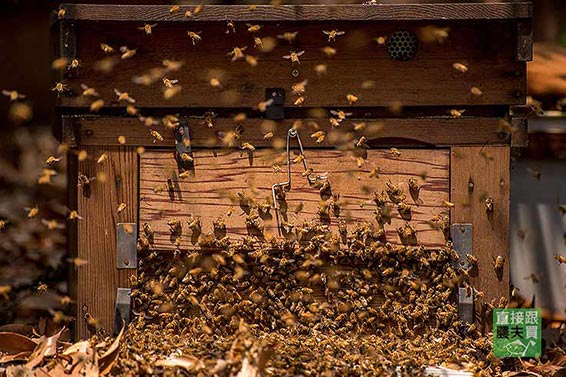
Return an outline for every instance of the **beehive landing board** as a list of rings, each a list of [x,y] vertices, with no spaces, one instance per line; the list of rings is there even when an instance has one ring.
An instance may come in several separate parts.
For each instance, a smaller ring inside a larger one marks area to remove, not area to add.
[[[282,155],[269,150],[257,150],[251,155],[239,150],[195,150],[195,177],[175,180],[178,192],[171,193],[163,187],[178,169],[172,152],[155,150],[144,153],[140,161],[140,224],[150,223],[155,231],[153,248],[159,250],[172,250],[176,246],[166,221],[179,218],[183,224],[181,248],[197,248],[196,240],[187,224],[190,215],[201,218],[203,235],[213,233],[212,222],[219,218],[224,218],[229,236],[235,241],[249,234],[245,224],[246,212],[239,206],[238,192],[242,192],[259,203],[264,203],[271,195],[271,185],[286,180],[285,162],[281,163],[283,172],[275,172],[272,166],[274,159]],[[401,188],[407,196],[407,202],[412,206],[410,223],[416,228],[418,243],[431,247],[446,244],[442,232],[431,228],[428,221],[436,214],[446,214],[447,210],[442,201],[449,199],[449,151],[441,149],[432,150],[402,149],[400,157],[394,157],[389,150],[368,150],[366,161],[360,169],[354,157],[343,151],[331,150],[306,151],[307,163],[318,173],[327,172],[333,193],[340,194],[340,215],[351,227],[358,221],[370,222],[377,225],[374,212],[376,205],[372,200],[374,191],[383,191],[388,181]],[[322,221],[317,212],[321,201],[321,194],[318,189],[310,186],[301,174],[303,170],[301,165],[292,164],[292,189],[287,195],[288,221],[299,225],[306,220]],[[393,203],[389,203],[392,207],[393,222],[385,225],[387,241],[400,245],[397,228],[405,223]],[[422,187],[418,199],[423,204],[417,205],[409,193],[408,182],[409,178],[415,178]],[[264,218],[265,234],[277,235],[276,219],[272,208],[270,218]],[[330,211],[328,222],[333,231],[337,231],[338,218]],[[370,177],[370,170],[379,167],[379,178]],[[298,213],[293,212],[302,202],[305,207]],[[226,215],[230,208],[234,209],[230,217]]]

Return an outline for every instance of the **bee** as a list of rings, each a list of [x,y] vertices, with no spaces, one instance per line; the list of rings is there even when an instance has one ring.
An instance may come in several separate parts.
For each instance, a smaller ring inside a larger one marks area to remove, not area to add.
[[[347,113],[341,110],[332,110],[329,112],[333,115],[335,115],[339,122],[340,122],[347,118],[347,117],[352,115],[354,113]]]
[[[396,148],[392,147],[391,149],[390,147],[390,153],[395,157],[399,157],[401,156],[401,152]]]
[[[272,139],[274,135],[273,132],[268,132],[263,135],[263,140],[266,140],[267,141]]]
[[[68,70],[74,69],[78,69],[81,65],[79,60],[77,59],[72,59],[71,62],[68,67]]]
[[[120,203],[117,209],[117,212],[118,214],[122,212],[126,209],[126,204],[124,203]]]
[[[554,257],[558,262],[560,264],[566,263],[566,256],[559,254],[555,254]]]
[[[53,156],[49,156],[45,161],[45,164],[50,166],[54,166],[53,165],[61,160],[61,158],[57,158]]]
[[[244,142],[241,147],[241,149],[246,150],[251,152],[255,151],[256,148],[250,143],[246,142]]]
[[[60,7],[57,12],[57,17],[58,19],[62,19],[64,18],[66,14],[66,10],[62,7]]]
[[[170,88],[166,88],[164,91],[163,98],[166,100],[168,100],[179,94],[182,90],[182,86],[180,85],[176,85]]]
[[[77,187],[80,188],[84,188],[89,186],[91,182],[95,180],[97,178],[93,177],[88,177],[82,173],[79,172],[78,175],[78,180]]]
[[[386,37],[382,36],[379,36],[372,39],[380,46],[384,46],[386,43]]]
[[[153,143],[155,143],[157,141],[161,142],[165,140],[164,139],[162,135],[158,132],[154,130],[150,130],[150,133],[153,138],[154,138]]]
[[[86,313],[84,317],[86,321],[88,328],[92,330],[90,331],[98,331],[101,327],[101,325],[99,321],[93,316],[89,313]]]
[[[84,259],[76,257],[77,258],[69,258],[66,260],[70,263],[74,264],[76,268],[82,267],[88,264],[88,261]]]
[[[300,65],[300,62],[299,57],[303,55],[306,52],[304,51],[300,51],[298,52],[292,51],[287,55],[283,56],[283,59],[287,59],[291,61],[292,65],[293,65],[296,63]]]
[[[494,201],[492,197],[488,197],[485,201],[486,212],[493,212],[494,206]]]
[[[168,59],[164,59],[162,62],[162,64],[166,69],[166,70],[174,72],[179,70],[184,64],[184,62],[182,61],[176,61]]]
[[[180,6],[178,5],[172,5],[169,10],[170,13],[173,14],[178,13],[180,10]]]
[[[263,42],[261,38],[259,37],[254,37],[254,48],[259,48],[263,47]]]
[[[226,214],[226,216],[229,217],[232,215],[233,211],[233,206],[231,206],[227,209]]]
[[[537,274],[533,273],[532,273],[525,277],[525,280],[532,280],[533,283],[536,284],[540,282],[540,278]]]
[[[99,95],[97,91],[93,88],[88,87],[88,86],[83,83],[80,85],[83,90],[82,94],[80,95],[87,97],[98,97]]]
[[[476,257],[471,254],[466,254],[466,258],[469,264],[473,266],[477,266],[478,262],[478,261],[477,257]]]
[[[350,105],[357,102],[358,101],[358,97],[352,94],[347,94],[346,97]]]
[[[415,178],[410,178],[408,182],[408,185],[410,189],[416,192],[420,191],[420,187],[417,182]]]
[[[68,90],[68,86],[62,82],[56,82],[55,86],[50,90],[55,91],[59,93],[59,94],[64,92]]]
[[[254,67],[258,65],[258,63],[257,58],[251,55],[246,55],[245,58],[246,62],[251,66]]]
[[[105,103],[104,100],[100,99],[93,101],[88,109],[92,112],[97,112],[104,107]]]
[[[302,81],[302,82],[294,84],[291,87],[292,90],[295,95],[300,96],[304,94],[306,89],[306,85],[308,84],[308,79],[306,79]]]
[[[315,142],[318,144],[322,143],[324,140],[326,136],[326,133],[323,131],[318,131],[312,134],[311,133],[311,138],[315,139]]]
[[[121,46],[120,49],[121,54],[122,52],[121,59],[128,59],[132,57],[136,54],[137,50],[138,49],[130,49],[126,46]]]
[[[478,96],[478,97],[483,95],[483,93],[481,89],[477,87],[473,86],[475,87],[471,87],[470,90],[471,94],[475,95],[473,96]]]
[[[105,43],[101,43],[100,46],[104,53],[109,54],[113,53],[115,50],[114,48],[109,45]]]
[[[106,153],[102,153],[97,160],[97,163],[100,164],[108,159],[108,154]]]
[[[201,222],[199,217],[195,218],[194,219],[192,215],[189,217],[189,221],[187,222],[189,227],[193,232],[198,233],[201,231]]]
[[[50,230],[60,229],[64,229],[65,226],[61,224],[60,224],[55,220],[51,220],[41,219],[41,223],[45,226]]]
[[[0,220],[0,230],[4,230],[5,229],[8,222],[5,220]]]
[[[316,73],[319,77],[323,76],[327,74],[327,65],[325,64],[319,64],[315,66],[314,69]]]
[[[234,22],[227,17],[226,18],[226,34],[233,33],[235,33],[235,26]]]
[[[302,106],[305,100],[305,97],[304,96],[300,96],[302,97],[298,97],[294,102],[294,105],[298,106]]]
[[[245,47],[234,47],[233,50],[226,54],[229,56],[232,56],[232,61],[236,61],[236,60],[245,58],[245,56],[243,53],[247,48],[247,46],[243,46]]]
[[[202,37],[200,35],[202,32],[203,31],[197,32],[188,31],[187,34],[191,39],[192,40],[192,44],[195,45],[202,40]]]
[[[461,110],[451,109],[449,112],[452,117],[457,118],[461,117],[462,115],[465,111],[464,109]]]
[[[336,55],[337,51],[335,48],[328,46],[326,46],[322,48],[322,52],[328,57],[332,57],[332,56]]]
[[[389,267],[387,268],[382,271],[382,275],[384,276],[388,276],[392,274],[394,272],[394,268],[393,267]]]
[[[43,283],[40,283],[36,289],[39,293],[39,294],[43,294],[43,293],[47,292],[48,288],[48,285]]]
[[[39,212],[39,208],[36,206],[32,208],[24,208],[28,213],[27,215],[28,219],[34,218],[38,213]]]
[[[498,255],[497,257],[493,257],[494,261],[493,262],[493,268],[496,273],[500,273],[502,270],[503,269],[506,258]]]
[[[69,59],[65,57],[61,57],[53,61],[51,65],[52,69],[57,70],[62,70],[68,67]]]
[[[298,32],[284,32],[284,33],[277,36],[277,38],[282,39],[286,41],[290,44],[291,44],[295,41],[298,34]]]
[[[434,25],[428,25],[420,28],[419,33],[419,39],[425,43],[429,43],[436,42],[439,44],[443,44],[449,36],[450,29],[447,27],[438,27]]]
[[[76,210],[71,210],[69,213],[69,215],[67,217],[68,220],[81,220],[84,218],[80,216]]]
[[[341,121],[335,118],[331,117],[329,118],[329,122],[332,127],[332,128],[336,128],[340,125]]]
[[[196,15],[200,13],[204,8],[204,6],[202,5],[197,5],[193,10],[193,14]]]
[[[114,91],[114,92],[118,98],[119,103],[120,102],[125,101],[132,103],[136,103],[135,99],[130,96],[128,92],[122,92],[119,90],[115,88]]]
[[[2,90],[2,94],[9,97],[10,101],[13,102],[24,99],[27,97],[23,94],[22,94],[15,90],[10,91],[6,90]]]
[[[335,41],[336,37],[339,36],[343,35],[346,33],[343,31],[339,31],[335,29],[334,29],[330,31],[322,31],[323,33],[324,34],[328,36],[328,42]]]
[[[180,81],[175,79],[170,79],[166,77],[163,77],[162,81],[165,87],[168,88],[173,88],[175,84],[176,84]]]
[[[138,27],[138,30],[141,30],[145,32],[147,36],[148,35],[151,35],[154,27],[158,25],[156,24],[149,24],[147,23],[140,27]]]
[[[272,102],[273,104],[273,100],[272,98],[266,101],[261,101],[263,102],[258,103],[257,108],[259,111],[264,112],[266,111],[267,107],[271,106]]]
[[[51,182],[51,177],[56,175],[57,174],[56,171],[55,171],[51,169],[43,169],[38,181],[39,184],[50,184]]]
[[[464,64],[460,63],[453,63],[453,68],[459,72],[464,73],[466,73],[468,71],[468,67]]]
[[[175,233],[180,232],[182,227],[181,220],[177,219],[171,219],[167,221],[167,225],[170,227],[170,231],[173,233]]]
[[[253,25],[248,23],[245,24],[248,26],[248,32],[253,33],[255,33],[259,31],[262,27],[262,25],[258,25],[258,24]]]
[[[301,163],[305,158],[303,154],[300,154],[292,160],[294,164],[295,163]]]

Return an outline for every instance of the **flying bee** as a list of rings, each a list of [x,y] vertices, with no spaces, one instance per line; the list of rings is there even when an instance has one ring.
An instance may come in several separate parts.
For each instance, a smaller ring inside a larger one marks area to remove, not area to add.
[[[471,87],[470,90],[471,94],[475,95],[473,96],[478,96],[478,97],[483,95],[483,93],[481,89],[477,87],[473,86],[475,87]]]
[[[135,99],[130,96],[128,92],[122,92],[119,90],[115,88],[114,91],[114,92],[118,98],[118,100],[119,102],[126,101],[130,103],[134,103],[136,102]]]
[[[284,32],[284,33],[277,36],[277,38],[282,39],[286,41],[290,44],[292,44],[295,40],[298,34],[298,32]]]
[[[500,273],[503,269],[506,258],[502,256],[498,255],[497,257],[493,257],[494,261],[493,264],[493,268],[496,273]]]
[[[246,62],[251,66],[254,67],[258,65],[258,61],[257,58],[251,55],[246,55],[245,58]]]
[[[460,110],[454,109],[450,109],[449,112],[452,117],[457,118],[461,117],[462,115],[465,111],[465,109]]]
[[[453,65],[452,65],[454,69],[462,73],[466,73],[468,71],[468,67],[464,64],[460,63],[453,63]]]
[[[226,30],[226,34],[233,33],[235,33],[235,26],[234,22],[227,17],[226,18],[226,25],[227,29]]]
[[[108,154],[106,153],[102,153],[97,160],[97,163],[100,164],[108,159]]]
[[[81,84],[81,88],[83,89],[82,96],[91,97],[98,97],[99,95],[97,91],[93,88],[89,87],[85,84]]]
[[[356,147],[361,148],[370,148],[368,144],[367,143],[368,140],[367,137],[363,136],[361,136],[357,141],[355,144]]]
[[[41,294],[45,293],[48,289],[48,285],[44,283],[40,283],[36,289],[39,293],[40,294]]]
[[[226,54],[229,56],[232,56],[232,61],[236,61],[236,60],[245,58],[245,56],[243,53],[247,48],[247,46],[243,46],[245,47],[234,47],[233,50]]]
[[[54,166],[53,165],[61,160],[61,158],[57,158],[53,156],[49,156],[44,163],[50,166]]]
[[[71,210],[69,213],[69,215],[67,217],[68,220],[81,220],[84,218],[80,216],[76,210]]]
[[[337,128],[340,124],[341,121],[333,117],[330,117],[329,120],[329,122],[332,127],[333,128]]]
[[[2,90],[2,94],[9,97],[10,101],[13,102],[24,99],[27,97],[23,94],[22,94],[15,90],[10,91],[6,90]]]
[[[49,229],[49,230],[62,229],[65,227],[64,225],[60,224],[55,220],[51,220],[41,219],[41,223]]]
[[[308,79],[303,80],[303,81],[292,85],[291,88],[292,90],[294,95],[300,96],[304,94],[306,89],[306,85],[308,84]]]
[[[311,133],[311,138],[315,139],[315,142],[318,144],[322,143],[324,140],[326,136],[326,134],[323,130],[315,132],[312,135]]]
[[[263,102],[258,103],[257,108],[259,111],[264,112],[266,111],[267,107],[271,106],[271,105],[273,102],[273,98],[270,99],[266,101],[261,101]]]
[[[170,71],[174,72],[179,70],[184,64],[184,62],[182,61],[176,61],[168,59],[164,59],[162,62],[162,65],[169,71]]]
[[[298,52],[292,51],[287,55],[283,56],[284,59],[287,59],[291,61],[292,65],[293,65],[296,63],[300,65],[300,62],[299,57],[303,55],[306,52],[304,51],[300,51]]]
[[[322,48],[322,52],[328,57],[332,57],[332,56],[336,55],[337,51],[335,48],[328,46],[326,46]]]
[[[294,102],[294,105],[298,106],[302,106],[305,100],[305,97],[304,96],[300,96],[302,97],[298,97]]]
[[[352,94],[347,94],[346,97],[350,105],[357,102],[358,101],[358,97]]]
[[[347,117],[352,115],[354,113],[347,113],[341,110],[332,110],[329,112],[333,115],[335,115],[340,122],[344,120]]]
[[[122,52],[121,59],[128,59],[132,57],[136,54],[137,50],[138,49],[130,49],[126,46],[121,46],[120,49],[121,54]]]
[[[379,36],[372,39],[380,46],[384,46],[386,43],[386,37],[382,36]]]
[[[101,43],[100,46],[104,53],[109,54],[113,53],[115,51],[114,48],[109,45],[105,43]]]
[[[172,5],[169,10],[170,13],[173,14],[178,13],[180,10],[180,6],[178,5]]]
[[[180,85],[176,85],[170,88],[166,88],[163,93],[163,98],[166,100],[168,100],[179,94],[182,90],[182,86]]]
[[[489,197],[485,199],[485,202],[486,212],[493,212],[494,206],[494,201],[492,197]]]
[[[58,92],[58,94],[62,93],[68,90],[68,86],[62,82],[56,82],[55,86],[50,90]]]
[[[193,10],[193,14],[196,15],[200,13],[204,8],[204,6],[202,5],[197,5]]]
[[[391,149],[390,147],[390,153],[395,157],[399,157],[401,156],[401,152],[396,148],[392,147]]]
[[[267,141],[272,139],[274,135],[273,132],[268,132],[263,135],[263,139]]]
[[[149,24],[147,23],[140,27],[138,27],[138,30],[141,30],[145,32],[147,36],[148,35],[151,35],[154,27],[158,25],[156,24]]]
[[[258,25],[258,24],[253,25],[248,23],[245,24],[248,26],[248,32],[253,33],[255,33],[259,31],[262,27],[262,25]]]
[[[314,67],[314,69],[316,73],[319,77],[323,76],[327,74],[327,65],[325,64],[319,64]]]
[[[51,65],[52,69],[61,71],[62,70],[68,67],[69,59],[65,57],[61,57],[54,60]]]
[[[36,206],[32,208],[26,208],[24,209],[29,212],[27,214],[28,219],[34,218],[38,213],[39,212],[39,208]]]
[[[168,88],[173,88],[175,84],[176,84],[180,81],[175,79],[170,79],[166,77],[163,77],[162,81],[165,87]]]
[[[322,31],[323,33],[324,34],[328,36],[328,41],[330,42],[335,41],[336,37],[339,36],[343,35],[346,33],[343,31],[339,31],[335,29],[334,29],[330,31]]]
[[[154,138],[153,143],[155,143],[157,141],[161,142],[165,140],[164,139],[162,135],[158,132],[154,130],[150,130],[150,133],[153,138]]]
[[[191,39],[192,40],[192,44],[195,45],[202,40],[202,37],[200,35],[202,32],[203,31],[197,32],[188,31],[187,34]]]
[[[60,7],[57,11],[57,17],[58,19],[62,19],[64,18],[66,14],[66,10],[62,7]]]
[[[539,275],[535,274],[536,273],[532,273],[530,274],[523,279],[527,280],[531,280],[534,284],[536,284],[540,282],[540,278]]]
[[[97,112],[104,107],[105,102],[101,99],[100,99],[93,101],[88,109],[92,112]]]

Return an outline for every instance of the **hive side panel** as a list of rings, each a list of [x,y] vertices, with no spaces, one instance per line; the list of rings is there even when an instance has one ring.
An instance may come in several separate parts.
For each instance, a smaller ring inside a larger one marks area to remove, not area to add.
[[[118,287],[130,287],[129,277],[137,273],[135,269],[117,270],[116,265],[116,223],[137,223],[138,209],[138,156],[134,148],[126,147],[102,147],[90,146],[85,148],[89,158],[78,163],[78,171],[88,177],[97,177],[88,187],[79,188],[77,198],[79,214],[84,218],[78,222],[78,233],[77,256],[89,262],[84,266],[79,268],[76,273],[77,279],[77,309],[76,338],[84,338],[92,334],[93,326],[89,326],[85,318],[89,313],[106,332],[113,332],[116,292]],[[98,164],[97,160],[104,152],[109,158]],[[125,209],[118,214],[118,208],[121,203],[127,204]]]
[[[213,221],[222,218],[226,224],[228,236],[235,242],[248,235],[256,235],[260,239],[278,235],[277,218],[273,209],[260,220],[265,228],[262,235],[246,226],[246,218],[250,209],[241,204],[238,194],[242,194],[256,204],[271,203],[271,185],[286,181],[285,154],[276,153],[271,150],[256,150],[253,154],[230,150],[198,150],[194,152],[195,166],[194,177],[183,179],[176,178],[177,168],[172,151],[148,151],[141,157],[140,176],[140,223],[150,223],[155,231],[152,248],[160,250],[171,250],[179,240],[181,248],[197,248],[198,236],[187,226],[191,216],[201,218],[202,234],[213,234]],[[394,157],[389,150],[372,150],[367,150],[367,158],[360,169],[357,165],[356,159],[347,152],[334,150],[306,150],[308,165],[317,173],[327,173],[331,188],[331,194],[321,194],[319,188],[311,186],[301,174],[303,170],[301,165],[292,164],[292,186],[286,197],[286,215],[282,213],[279,220],[299,226],[309,220],[328,225],[333,232],[337,232],[339,219],[345,219],[351,231],[358,222],[369,222],[378,227],[375,214],[376,206],[373,197],[375,191],[382,192],[387,181],[402,189],[406,197],[406,203],[411,206],[410,216],[401,217],[396,205],[388,200],[387,206],[391,208],[391,224],[385,224],[386,240],[395,244],[400,244],[397,228],[408,222],[417,230],[417,243],[432,247],[443,245],[445,241],[442,231],[430,227],[430,219],[437,214],[442,215],[448,213],[443,203],[449,197],[449,154],[447,150],[425,150],[401,149],[401,157]],[[408,180],[413,177],[421,187],[417,198],[411,195],[408,188]],[[180,219],[183,232],[174,234],[170,230],[167,220]],[[322,202],[330,206],[327,217],[318,213]],[[334,211],[332,193],[338,195],[338,211]],[[372,177],[371,173],[375,168],[379,169],[378,178]],[[281,166],[281,172],[274,172],[273,163]]]
[[[455,205],[451,214],[452,223],[471,223],[473,227],[473,254],[478,260],[478,269],[471,274],[472,285],[478,290],[484,292],[484,302],[509,296],[509,211],[510,157],[510,147],[482,146],[470,146],[451,148],[451,200]],[[502,270],[498,275],[494,270],[494,260],[499,256],[505,258]],[[490,197],[493,201],[493,211],[488,210],[486,202]]]

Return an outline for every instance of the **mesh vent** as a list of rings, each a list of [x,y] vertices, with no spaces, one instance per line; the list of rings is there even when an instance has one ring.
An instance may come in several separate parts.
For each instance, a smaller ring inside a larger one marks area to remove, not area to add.
[[[387,39],[386,45],[388,53],[392,59],[400,61],[406,61],[412,59],[416,53],[418,45],[418,41],[415,35],[408,31],[396,31],[390,35]]]

